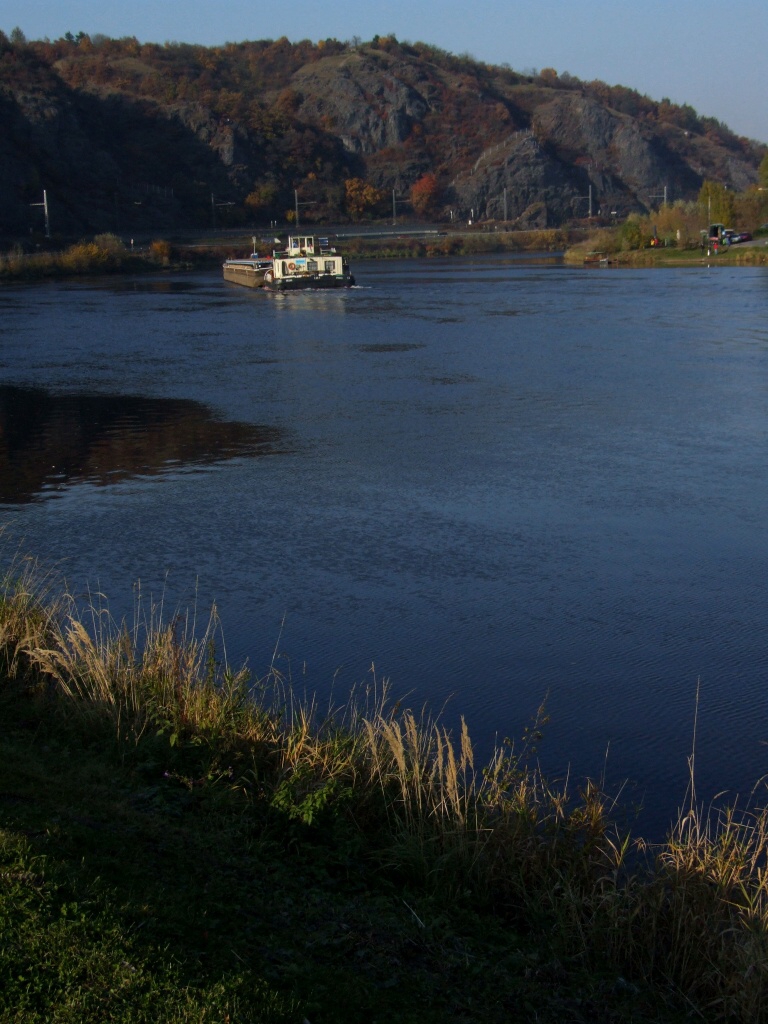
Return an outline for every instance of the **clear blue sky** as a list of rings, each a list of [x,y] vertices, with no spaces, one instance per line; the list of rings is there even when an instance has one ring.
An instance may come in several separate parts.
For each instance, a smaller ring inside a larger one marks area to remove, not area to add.
[[[333,37],[342,40],[394,33],[400,41],[422,41],[490,63],[508,63],[516,70],[550,67],[587,79],[598,79],[635,88],[653,98],[691,104],[700,114],[718,118],[739,134],[768,143],[768,103],[766,99],[768,52],[768,0],[485,0],[480,4],[461,0],[344,0],[279,3],[249,0],[14,0],[0,0],[0,26],[7,34],[18,25],[30,39],[56,38],[68,31],[113,36],[135,36],[142,42],[178,41],[209,45],[286,36],[293,41]]]

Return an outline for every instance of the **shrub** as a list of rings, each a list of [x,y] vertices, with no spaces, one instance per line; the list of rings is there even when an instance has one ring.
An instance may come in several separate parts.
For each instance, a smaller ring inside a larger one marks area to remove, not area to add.
[[[165,240],[153,240],[150,244],[150,252],[153,259],[159,263],[166,265],[169,263],[171,254],[171,246],[169,242]]]

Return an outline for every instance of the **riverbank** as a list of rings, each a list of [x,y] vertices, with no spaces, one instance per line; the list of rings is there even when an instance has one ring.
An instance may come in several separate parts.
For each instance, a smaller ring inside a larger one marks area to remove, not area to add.
[[[223,240],[204,241],[159,239],[135,249],[126,247],[115,236],[99,236],[92,242],[81,242],[60,251],[29,252],[13,251],[0,255],[0,282],[19,282],[125,273],[137,274],[197,269],[218,268],[225,259],[247,256],[252,246],[251,240]],[[582,265],[593,248],[590,242],[575,241],[573,233],[558,229],[531,231],[500,231],[397,233],[349,235],[332,238],[350,259],[416,259],[510,253],[562,253],[566,264]],[[768,246],[760,239],[757,243],[727,247],[718,252],[670,247],[606,251],[607,260],[612,266],[768,265]],[[271,252],[272,238],[256,242],[262,252]]]
[[[178,240],[158,239],[136,248],[128,248],[116,236],[102,235],[89,242],[81,242],[58,251],[25,252],[19,249],[0,254],[0,281],[14,282],[122,273],[139,273],[219,267],[225,259],[248,256],[253,244],[251,239]],[[463,256],[509,252],[559,252],[567,246],[569,237],[566,232],[558,230],[519,232],[488,231],[482,232],[439,233],[435,231],[416,234],[412,232],[331,236],[331,240],[352,258],[376,259]],[[274,240],[270,237],[256,242],[262,252],[271,252]]]
[[[328,236],[330,242],[351,259],[415,259],[507,253],[521,253],[562,252],[573,238],[568,232],[558,229],[534,231],[415,232],[413,228],[398,234],[395,229],[380,233],[356,233],[352,231]],[[170,260],[181,266],[198,267],[219,266],[225,259],[247,257],[252,247],[252,239],[232,239],[224,241],[170,241]],[[257,251],[271,254],[274,238],[256,240]]]
[[[387,704],[385,692],[361,694],[329,715],[298,701],[273,671],[258,681],[221,663],[217,620],[195,637],[180,618],[164,623],[151,609],[126,627],[111,622],[104,608],[84,608],[27,560],[12,565],[0,590],[0,747],[0,1020],[90,1021],[375,1022],[612,1022],[737,1021],[766,1022],[768,907],[763,863],[768,827],[765,813],[706,820],[692,807],[663,846],[651,849],[627,828],[620,808],[592,782],[570,788],[545,781],[534,768],[539,721],[515,745],[506,740],[485,768],[475,764],[469,735],[450,737],[422,716]]]
[[[689,248],[679,248],[675,246],[644,247],[640,249],[624,250],[607,244],[602,250],[597,243],[601,239],[593,239],[568,247],[564,253],[564,261],[569,264],[584,265],[598,251],[605,259],[605,264],[613,266],[645,266],[649,267],[692,266],[731,266],[735,265],[754,266],[768,265],[768,240],[760,238],[751,242],[719,247],[717,253],[713,247],[703,248],[699,245]]]
[[[171,248],[168,242],[156,241],[138,250],[126,248],[121,240],[111,235],[102,235],[89,242],[79,242],[61,250],[26,252],[18,248],[0,255],[0,281],[13,282],[30,281],[110,274],[156,272],[171,265]]]
[[[612,266],[639,267],[708,266],[768,266],[768,247],[743,249],[733,246],[716,254],[710,250],[709,254],[699,248],[689,250],[667,249],[629,251],[608,255],[608,264]],[[585,253],[579,250],[566,252],[564,257],[565,263],[583,265],[585,261]]]

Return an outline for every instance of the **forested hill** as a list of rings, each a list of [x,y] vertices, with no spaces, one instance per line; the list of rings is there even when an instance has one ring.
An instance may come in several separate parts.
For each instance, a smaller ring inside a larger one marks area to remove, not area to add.
[[[0,236],[21,235],[40,228],[42,211],[36,207],[46,189],[53,233],[160,231],[183,227],[268,225],[300,207],[301,222],[353,220],[390,213],[395,199],[398,215],[464,220],[506,219],[524,227],[553,226],[591,212],[622,216],[670,201],[695,198],[706,178],[740,191],[755,183],[765,148],[686,106],[653,100],[630,89],[545,70],[527,74],[458,57],[428,45],[399,43],[394,37],[377,37],[368,43],[255,41],[210,48],[176,43],[142,44],[135,39],[79,36],[31,43],[17,30],[0,36]]]

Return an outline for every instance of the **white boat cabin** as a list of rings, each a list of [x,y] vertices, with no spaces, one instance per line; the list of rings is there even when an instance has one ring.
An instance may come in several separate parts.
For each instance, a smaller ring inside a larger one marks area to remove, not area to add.
[[[349,270],[346,260],[329,245],[328,239],[305,235],[289,236],[286,248],[274,251],[272,271],[274,284],[282,281],[287,284],[296,278],[311,279],[319,284],[330,283],[330,278],[344,283],[349,276]]]

